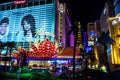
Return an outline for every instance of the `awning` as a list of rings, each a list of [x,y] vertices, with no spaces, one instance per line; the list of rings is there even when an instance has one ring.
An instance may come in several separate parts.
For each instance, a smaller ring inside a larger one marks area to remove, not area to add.
[[[58,52],[60,53],[58,53],[53,57],[60,58],[72,58],[73,56],[74,51],[74,47],[65,47],[67,48],[63,48]],[[79,58],[80,54],[80,50],[77,46],[76,49],[75,58]]]

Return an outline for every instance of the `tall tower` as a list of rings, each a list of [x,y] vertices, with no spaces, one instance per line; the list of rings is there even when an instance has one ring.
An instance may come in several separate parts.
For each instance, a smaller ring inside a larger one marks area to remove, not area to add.
[[[83,48],[83,43],[82,30],[81,24],[78,20],[77,25],[78,29],[77,27],[78,31],[77,35],[78,37],[76,42],[76,46],[82,48]]]
[[[87,25],[87,27],[88,31],[87,29],[88,37],[88,46],[94,46],[95,44],[95,39],[96,33],[95,32],[96,28],[95,30],[95,26],[94,22],[89,23]]]
[[[58,23],[57,36],[56,36],[61,47],[66,47],[71,46],[70,42],[75,42],[70,40],[73,39],[71,37],[69,33],[68,35],[71,26],[72,26],[69,14],[69,12],[65,3],[64,2],[60,3],[59,1],[58,6],[58,10],[57,8],[58,12],[57,10],[58,15],[57,19],[58,17]]]

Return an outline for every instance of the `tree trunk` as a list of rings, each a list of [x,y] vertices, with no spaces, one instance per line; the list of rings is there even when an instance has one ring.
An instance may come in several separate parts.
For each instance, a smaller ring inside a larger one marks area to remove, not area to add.
[[[76,36],[75,34],[74,42],[74,46],[73,59],[73,80],[75,80],[75,60],[76,48]]]
[[[6,58],[7,57],[8,51],[8,45],[7,47],[5,56]],[[5,62],[4,65],[6,65],[7,61],[5,57]]]
[[[1,59],[1,54],[2,50],[0,45],[0,57]]]
[[[108,74],[110,72],[110,68],[108,59],[107,50],[107,45],[104,45],[104,50],[105,58],[106,62],[105,60],[105,65],[107,69]]]
[[[12,47],[10,47],[10,51],[9,62],[9,66],[11,66],[11,59]]]

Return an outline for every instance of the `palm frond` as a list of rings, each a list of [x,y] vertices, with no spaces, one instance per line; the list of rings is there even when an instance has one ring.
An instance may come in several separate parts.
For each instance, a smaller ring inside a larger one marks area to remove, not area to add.
[[[105,31],[107,32],[104,31],[102,32],[100,37],[98,37],[98,39],[97,43],[101,44],[102,45],[107,44],[105,45],[110,44],[112,44],[116,42],[111,38],[109,34],[109,30]]]

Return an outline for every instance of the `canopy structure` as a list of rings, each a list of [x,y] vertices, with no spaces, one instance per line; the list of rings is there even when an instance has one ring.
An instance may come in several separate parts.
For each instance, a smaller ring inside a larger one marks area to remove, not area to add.
[[[20,57],[20,55],[24,56],[25,55],[27,59],[43,60],[50,60],[48,59],[53,60],[58,59],[56,60],[61,59],[59,60],[63,59],[67,60],[65,59],[72,59],[73,57],[74,51],[74,47],[66,47],[66,48],[55,46],[55,43],[51,42],[47,37],[43,42],[38,43],[38,45],[32,44],[31,45],[32,50],[26,50],[23,48],[18,48],[18,53],[17,54],[13,52],[12,55],[15,57]],[[80,56],[80,49],[77,47],[76,46],[75,58],[79,58]]]
[[[58,53],[55,55],[51,57],[40,57],[42,58],[38,57],[28,57],[28,59],[32,59],[33,61],[33,59],[36,60],[63,60],[61,59],[65,60],[72,59],[73,58],[74,48],[72,47],[68,47],[66,48],[60,48]],[[75,58],[79,58],[80,56],[80,49],[78,48],[76,48]],[[20,56],[18,54],[14,54],[14,57]]]
[[[53,57],[60,58],[73,58],[74,48],[72,47],[65,47],[67,48],[63,48]],[[76,49],[75,58],[79,58],[80,54],[80,50],[77,46]]]

